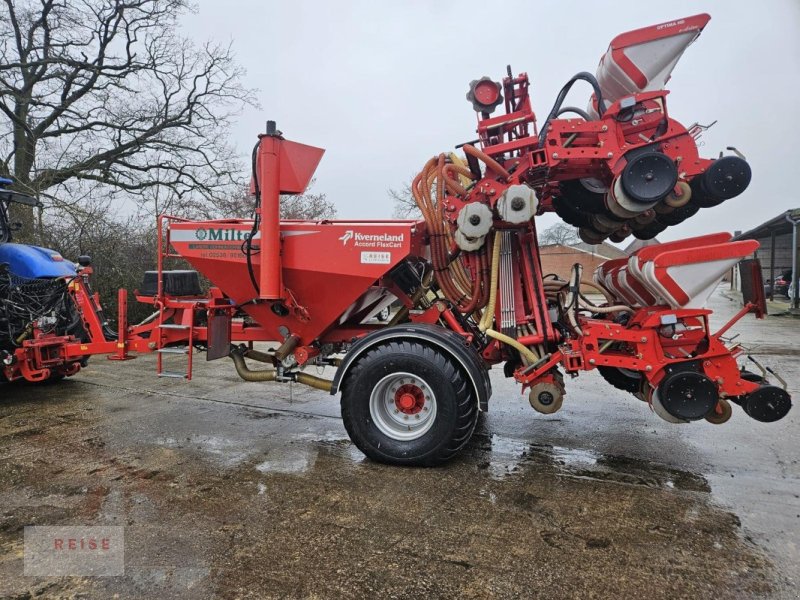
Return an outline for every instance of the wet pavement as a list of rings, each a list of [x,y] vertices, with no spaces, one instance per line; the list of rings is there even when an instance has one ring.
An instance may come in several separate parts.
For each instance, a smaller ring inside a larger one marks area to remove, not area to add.
[[[338,415],[338,399],[299,385],[242,383],[227,361],[197,362],[193,382],[156,379],[152,356],[121,364],[97,358],[76,378],[48,387],[0,386],[0,598],[127,598],[432,597],[457,598],[624,598],[800,598],[800,476],[797,407],[780,423],[761,425],[737,409],[727,425],[674,425],[661,421],[642,403],[612,388],[593,372],[569,382],[563,410],[548,417],[534,412],[500,368],[493,371],[494,396],[467,451],[442,469],[394,469],[368,461],[349,443]],[[125,576],[92,578],[24,578],[22,530],[24,525],[123,525],[125,529]],[[764,355],[764,362],[783,373],[795,395],[800,387],[800,320],[778,316],[761,323],[747,316],[738,339]],[[718,324],[738,308],[719,292],[711,300]]]

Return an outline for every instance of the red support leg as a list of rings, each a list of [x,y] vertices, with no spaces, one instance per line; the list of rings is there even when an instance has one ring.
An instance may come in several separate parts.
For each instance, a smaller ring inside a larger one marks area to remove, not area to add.
[[[126,289],[120,289],[118,292],[118,331],[117,348],[116,353],[108,356],[109,360],[116,360],[121,361],[134,359],[134,356],[130,356],[127,352],[127,295],[128,293]]]

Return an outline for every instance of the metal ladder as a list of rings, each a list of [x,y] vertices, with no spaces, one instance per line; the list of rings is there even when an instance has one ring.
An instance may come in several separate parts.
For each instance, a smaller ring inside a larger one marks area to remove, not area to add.
[[[170,252],[170,223],[186,221],[186,219],[169,215],[159,215],[157,219],[158,227],[157,255],[158,299],[158,323],[154,331],[157,336],[156,344],[157,360],[157,376],[160,377],[184,379],[188,381],[192,379],[194,333],[195,311],[202,302],[194,301],[171,301],[172,305],[178,302],[187,304],[186,310],[190,311],[189,324],[163,323],[165,308],[163,303],[165,298],[163,287],[164,260],[171,258],[183,258],[178,254]],[[165,330],[180,330],[187,331],[186,346],[164,346],[162,332]],[[186,371],[164,370],[163,360],[165,355],[187,355]]]
[[[192,379],[193,356],[194,326],[194,313],[197,307],[197,303],[192,302],[191,313],[191,320],[189,325],[162,322],[163,316],[163,311],[160,311],[159,318],[159,322],[155,330],[158,332],[157,347],[157,376],[160,377],[186,379],[188,381]],[[179,330],[187,332],[186,346],[164,346],[161,332],[165,330]],[[186,371],[165,370],[163,362],[165,355],[187,355]]]

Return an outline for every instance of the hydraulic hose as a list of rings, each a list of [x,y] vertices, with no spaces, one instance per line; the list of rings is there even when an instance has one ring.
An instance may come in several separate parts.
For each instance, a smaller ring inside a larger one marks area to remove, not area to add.
[[[532,350],[516,340],[506,335],[491,329],[487,329],[485,332],[487,336],[491,337],[513,347],[519,351],[531,364],[536,362],[540,359]]]
[[[416,308],[420,302],[427,294],[430,289],[431,282],[433,277],[433,271],[426,268],[421,278],[420,285],[410,298],[412,306]],[[401,322],[404,322],[409,313],[410,308],[404,305],[397,312],[387,324],[387,326],[393,326]]]
[[[466,174],[473,175],[468,169],[451,164],[446,164],[443,169],[445,177],[445,184],[449,192],[459,196],[466,196],[468,192],[459,180],[459,176]],[[452,177],[451,174],[455,174]]]
[[[253,212],[253,225],[250,234],[245,240],[242,245],[242,250],[246,257],[246,261],[249,277],[255,291],[259,294],[259,285],[255,274],[252,260],[253,248],[252,242],[259,229],[260,221],[260,215],[259,210],[261,198],[260,197],[260,186],[258,178],[257,160],[260,143],[260,139],[253,148],[251,158],[251,164],[255,201]]]
[[[495,309],[499,274],[500,252],[500,232],[495,232],[492,254],[492,260],[491,265],[488,303],[479,324],[479,331],[484,332],[490,328],[495,316]]]
[[[573,84],[579,80],[587,81],[593,88],[597,102],[597,112],[601,117],[605,111],[603,104],[602,92],[595,76],[587,72],[580,72],[575,75],[563,86],[558,95],[554,104],[543,125],[539,134],[538,147],[541,148],[544,146],[547,132],[550,122],[558,116],[564,101]]]
[[[578,303],[579,292],[582,272],[582,267],[578,262],[572,268],[567,294],[564,303],[564,309],[570,323],[573,328],[578,335],[584,335],[578,323],[576,314],[579,308]]]
[[[579,285],[590,287],[600,292],[604,297],[609,304],[612,304],[614,300],[605,289],[598,285],[590,281],[585,280],[581,280]]]
[[[487,304],[479,326],[480,331],[492,338],[511,346],[517,350],[532,364],[538,360],[538,356],[530,349],[511,337],[490,328],[495,316],[495,311],[499,274],[500,252],[501,243],[499,238],[501,234],[499,231],[495,233],[492,254],[489,300]]]
[[[452,265],[452,271],[455,281],[463,296],[472,298],[463,312],[471,312],[477,305],[477,300],[480,287],[480,282],[475,278],[470,281],[460,260],[452,261],[450,257],[450,250],[456,246],[451,229],[446,223],[445,214],[445,208],[446,176],[444,170],[446,166],[446,158],[444,154],[440,154],[437,160],[436,179],[436,211],[438,218],[439,231],[444,234],[445,243],[441,247],[441,255],[447,265]]]
[[[294,376],[296,382],[330,393],[332,388],[333,382],[316,376],[301,372],[297,372]]]
[[[593,312],[603,314],[617,312],[628,312],[632,313],[634,312],[632,308],[628,306],[624,305],[617,305],[602,307],[592,305],[590,306],[584,305],[587,309]]]
[[[450,152],[449,155],[451,162],[455,167],[460,167],[461,169],[458,169],[460,182],[463,186],[470,185],[468,184],[477,177],[470,171],[465,161],[455,152]],[[462,169],[466,172],[460,170]]]
[[[249,349],[243,354],[248,358],[261,362],[274,365],[277,363],[277,359],[275,355],[258,351],[253,349]]]
[[[237,373],[243,380],[251,382],[261,382],[276,381],[277,373],[276,369],[262,370],[252,370],[248,368],[241,352],[237,349],[229,353],[232,359]]]
[[[265,357],[269,358],[269,355],[255,351],[247,351],[243,352],[238,349],[234,349],[230,354],[235,366],[237,373],[243,380],[251,382],[265,382],[276,381],[278,371],[274,369],[262,370],[252,370],[246,364],[244,357],[246,355],[256,360],[261,360]],[[297,382],[323,391],[330,392],[332,388],[332,381],[328,380],[305,373],[300,372],[289,375]]]
[[[430,159],[412,183],[412,193],[427,225],[431,249],[431,260],[436,280],[445,297],[452,302],[456,309],[466,315],[482,307],[486,299],[485,289],[490,284],[481,267],[487,250],[485,246],[475,253],[471,253],[472,273],[468,275],[465,268],[464,257],[460,255],[453,257],[451,250],[456,248],[450,226],[445,217],[444,204],[448,180],[453,184],[460,185],[446,174],[445,166],[454,166],[454,172],[459,174],[459,166],[446,164],[444,155],[440,153],[438,157]],[[431,189],[435,182],[435,200]],[[452,184],[449,189],[455,190]]]
[[[510,173],[494,159],[482,151],[469,144],[465,144],[463,147],[464,152],[479,159],[486,164],[488,168],[494,171],[505,179],[510,178]]]
[[[581,116],[584,120],[589,121],[593,120],[589,114],[585,111],[577,107],[571,106],[560,108],[556,114],[556,117],[566,113],[573,113]]]
[[[299,343],[300,339],[296,334],[290,334],[283,343],[274,353],[275,356],[278,361],[283,361],[287,356],[293,352]]]

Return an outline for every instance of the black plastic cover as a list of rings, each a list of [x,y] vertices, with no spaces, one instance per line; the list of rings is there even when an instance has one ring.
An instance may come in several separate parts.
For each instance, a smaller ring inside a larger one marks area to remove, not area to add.
[[[203,296],[197,271],[191,270],[173,270],[163,272],[163,291],[165,295],[172,296]],[[143,283],[139,291],[139,295],[150,296],[156,296],[158,289],[158,275],[157,271],[146,271],[144,275]]]

